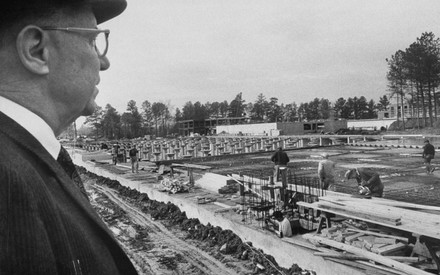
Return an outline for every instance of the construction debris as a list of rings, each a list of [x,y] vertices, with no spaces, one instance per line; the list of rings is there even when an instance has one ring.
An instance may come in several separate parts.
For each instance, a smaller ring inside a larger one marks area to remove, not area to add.
[[[161,181],[160,183],[163,189],[163,191],[166,191],[173,194],[178,193],[182,193],[189,192],[190,189],[194,187],[194,186],[191,182],[189,177],[185,176],[180,176],[178,177],[164,177]]]

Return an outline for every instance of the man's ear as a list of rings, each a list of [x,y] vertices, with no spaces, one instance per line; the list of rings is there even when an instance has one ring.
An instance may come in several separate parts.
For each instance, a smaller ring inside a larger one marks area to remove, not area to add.
[[[36,26],[29,25],[23,28],[19,33],[16,40],[16,46],[18,55],[24,67],[35,74],[44,75],[49,73],[48,59],[49,57],[49,51],[47,47],[48,45],[49,38],[45,32],[40,28]]]

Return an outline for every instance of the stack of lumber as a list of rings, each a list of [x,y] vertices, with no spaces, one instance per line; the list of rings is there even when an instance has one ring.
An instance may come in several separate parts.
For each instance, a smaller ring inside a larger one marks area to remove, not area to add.
[[[358,199],[358,201],[344,201],[336,200],[330,197],[321,197],[319,202],[317,203],[318,207],[325,210],[329,210],[333,212],[338,212],[342,213],[346,216],[356,217],[356,218],[364,220],[368,220],[374,222],[380,222],[381,224],[392,225],[397,226],[402,224],[401,214],[398,212],[393,212],[391,208],[380,206],[372,207],[372,205],[368,205],[369,200],[363,199]]]
[[[353,228],[348,228],[345,226],[341,225],[321,230],[321,237],[323,237],[353,246],[371,252],[382,255],[386,255],[405,256],[408,246],[408,239],[404,237],[384,234],[366,230],[361,230]]]
[[[402,254],[408,244],[398,239],[393,240],[393,237],[378,237],[384,239],[378,239],[373,235],[365,235],[374,232],[358,232],[353,235],[345,236],[344,242],[340,242],[329,238],[325,236],[321,236],[312,234],[307,234],[303,235],[304,238],[319,246],[325,245],[337,250],[335,251],[323,248],[318,250],[325,251],[323,252],[313,253],[318,256],[335,259],[355,261],[366,264],[371,264],[371,262],[378,263],[390,269],[398,271],[397,274],[425,275],[432,274],[412,266],[409,264],[415,264],[420,260],[416,257],[411,257],[396,255],[396,251]],[[381,242],[396,242],[393,244],[386,244],[381,251],[376,251],[379,253],[371,252],[365,248],[372,243],[372,246],[379,244]],[[377,269],[385,269],[378,265],[377,265]],[[359,244],[354,244],[355,242],[359,242]]]
[[[381,269],[397,274],[417,274],[424,275],[431,274],[421,269],[428,269],[433,270],[438,269],[438,262],[429,260],[433,254],[428,252],[426,256],[415,251],[418,243],[408,243],[410,236],[426,236],[436,243],[440,238],[440,207],[427,206],[388,200],[381,198],[364,199],[352,197],[348,195],[341,195],[329,192],[324,196],[320,197],[318,202],[308,203],[302,202],[298,205],[322,211],[346,218],[344,222],[321,230],[321,235],[307,234],[303,237],[316,245],[316,255],[324,257],[333,261],[343,262],[352,264],[354,262],[364,265],[374,265]],[[359,230],[346,221],[351,219],[377,225],[385,231],[379,232],[370,227],[370,230]],[[428,248],[433,246],[429,244]]]
[[[364,221],[408,232],[426,236],[436,239],[440,239],[440,207],[425,206],[394,201],[379,198],[363,199],[331,194],[328,192],[325,196],[319,197],[319,202],[310,203],[300,202],[299,205],[331,213],[345,217]]]

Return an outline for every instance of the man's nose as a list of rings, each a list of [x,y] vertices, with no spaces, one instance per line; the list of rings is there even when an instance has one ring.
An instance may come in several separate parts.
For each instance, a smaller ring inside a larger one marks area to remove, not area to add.
[[[110,64],[109,59],[105,56],[101,57],[100,58],[100,70],[103,71],[107,70],[110,66]]]

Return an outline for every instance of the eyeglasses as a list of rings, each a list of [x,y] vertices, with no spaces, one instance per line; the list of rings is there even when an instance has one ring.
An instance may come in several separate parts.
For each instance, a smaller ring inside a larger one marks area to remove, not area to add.
[[[89,33],[96,34],[96,36],[93,41],[93,45],[99,57],[103,57],[107,54],[108,48],[108,39],[110,31],[110,30],[106,29],[102,30],[98,29],[83,28],[73,27],[60,28],[56,27],[49,27],[45,26],[40,29],[47,30],[64,31],[68,32],[85,33]]]

